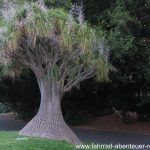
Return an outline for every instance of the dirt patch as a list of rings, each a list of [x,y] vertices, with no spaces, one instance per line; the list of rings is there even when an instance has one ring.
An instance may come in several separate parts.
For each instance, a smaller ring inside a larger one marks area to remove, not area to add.
[[[138,121],[132,124],[126,124],[124,123],[118,118],[113,115],[108,115],[110,116],[99,117],[93,118],[87,123],[83,125],[78,126],[78,127],[89,128],[103,130],[113,131],[124,132],[135,133],[146,134],[150,134],[150,122],[140,122]]]

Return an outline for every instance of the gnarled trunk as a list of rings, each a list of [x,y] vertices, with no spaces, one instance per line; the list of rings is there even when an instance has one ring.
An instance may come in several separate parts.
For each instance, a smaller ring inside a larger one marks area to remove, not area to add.
[[[57,84],[54,82],[46,81],[42,80],[44,81],[39,80],[39,85],[41,93],[41,102],[39,110],[36,116],[21,130],[19,134],[21,135],[46,138],[57,140],[65,140],[73,144],[80,144],[81,142],[73,132],[64,121],[63,116],[61,111],[60,98],[60,93]]]

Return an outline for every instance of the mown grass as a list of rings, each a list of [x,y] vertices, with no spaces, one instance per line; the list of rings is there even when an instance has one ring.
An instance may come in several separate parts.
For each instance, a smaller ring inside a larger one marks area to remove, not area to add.
[[[30,138],[24,139],[26,137],[23,137],[18,135],[18,132],[12,132],[8,131],[10,132],[0,132],[0,150],[77,150],[75,146],[64,141],[56,141],[45,139],[34,138]],[[93,149],[89,149],[87,150],[91,150]],[[80,150],[82,149],[77,149]],[[101,150],[103,149],[98,149]],[[24,138],[22,139],[20,138]],[[113,150],[115,150],[114,148]]]

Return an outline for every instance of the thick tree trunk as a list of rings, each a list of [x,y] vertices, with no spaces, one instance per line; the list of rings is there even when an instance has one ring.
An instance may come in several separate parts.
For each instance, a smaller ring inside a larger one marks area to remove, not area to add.
[[[19,135],[38,137],[47,138],[55,140],[65,140],[73,144],[80,144],[81,142],[73,132],[64,121],[63,116],[61,110],[60,99],[60,95],[59,90],[56,84],[57,83],[46,81],[38,81],[39,83],[41,94],[41,102],[39,110],[36,116],[20,131]]]

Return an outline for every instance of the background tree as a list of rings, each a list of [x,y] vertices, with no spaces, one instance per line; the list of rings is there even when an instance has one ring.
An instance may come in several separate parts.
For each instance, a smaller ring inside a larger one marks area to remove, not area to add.
[[[4,41],[3,49],[1,49],[1,54],[5,53],[6,58],[2,61],[6,67],[9,65],[8,69],[14,67],[20,69],[26,67],[32,70],[36,76],[41,94],[41,102],[39,110],[37,114],[20,132],[20,134],[28,136],[46,137],[51,139],[64,140],[76,144],[80,143],[80,141],[66,124],[63,118],[61,110],[61,98],[65,92],[67,92],[84,80],[92,77],[95,75],[100,81],[107,80],[108,68],[107,56],[105,54],[104,49],[101,48],[101,39],[97,38],[96,31],[87,24],[81,20],[75,21],[73,17],[60,9],[48,9],[43,5],[35,3],[26,3],[20,6],[15,7],[18,8],[13,17],[9,18],[4,16],[4,24],[7,29],[3,32],[3,36],[2,40]],[[2,22],[2,28],[4,29]]]
[[[148,27],[150,26],[149,17],[150,6],[148,1],[127,1],[117,0],[114,4],[111,9],[107,10],[107,14],[101,16],[101,24],[106,31],[108,36],[107,38],[109,42],[111,54],[110,55],[110,60],[115,68],[116,66],[117,71],[110,74],[110,77],[112,81],[111,85],[116,88],[110,88],[110,90],[113,90],[114,95],[110,97],[114,97],[114,105],[119,108],[126,110],[124,111],[131,110],[139,110],[137,104],[141,101],[147,101],[149,96],[149,68],[148,70],[150,62],[149,58],[150,54],[149,49],[149,31]],[[146,108],[142,110],[144,110],[146,114],[147,112]]]
[[[133,111],[137,111],[140,113],[150,113],[149,108],[150,101],[149,92],[149,66],[150,62],[149,58],[150,54],[149,48],[150,48],[149,38],[150,16],[150,3],[146,0],[140,1],[132,0],[134,1],[126,0],[125,1],[121,0],[108,1],[102,0],[88,0],[90,1],[82,0],[85,12],[85,17],[91,24],[100,26],[105,32],[105,38],[107,39],[110,50],[110,61],[117,71],[109,73],[109,75],[111,82],[107,83],[101,84],[95,82],[95,87],[97,87],[92,90],[96,91],[96,96],[99,99],[103,99],[103,104],[105,107],[107,113],[112,113],[112,107],[114,106],[125,111],[131,110]],[[97,103],[101,104],[101,100]],[[105,115],[105,111],[101,113]],[[84,84],[90,84],[89,82]],[[91,85],[85,85],[89,87]],[[86,96],[89,97],[89,95]]]

